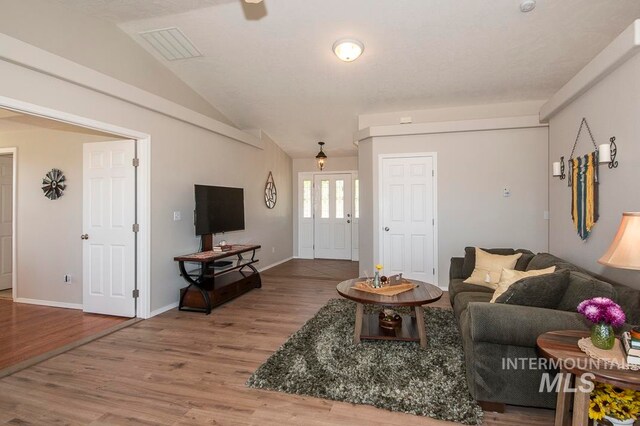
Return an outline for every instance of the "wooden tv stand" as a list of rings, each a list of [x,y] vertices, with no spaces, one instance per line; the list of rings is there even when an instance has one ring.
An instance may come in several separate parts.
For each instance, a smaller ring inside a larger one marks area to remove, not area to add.
[[[255,251],[262,247],[258,245],[233,245],[231,251],[221,252],[205,251],[182,256],[178,256],[173,259],[178,262],[181,276],[190,284],[180,290],[180,297],[179,310],[202,312],[209,314],[213,307],[220,305],[252,289],[261,287],[261,278],[254,264],[259,261],[255,258]],[[221,266],[215,266],[215,262],[231,261],[231,265]],[[196,269],[188,271],[185,264],[199,264]],[[249,252],[251,257],[247,256],[242,256]]]

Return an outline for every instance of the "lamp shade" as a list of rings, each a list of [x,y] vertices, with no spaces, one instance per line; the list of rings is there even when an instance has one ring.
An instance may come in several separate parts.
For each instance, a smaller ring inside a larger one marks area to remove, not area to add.
[[[608,250],[598,261],[600,263],[604,265],[616,268],[640,270],[640,212],[625,212],[614,240]]]

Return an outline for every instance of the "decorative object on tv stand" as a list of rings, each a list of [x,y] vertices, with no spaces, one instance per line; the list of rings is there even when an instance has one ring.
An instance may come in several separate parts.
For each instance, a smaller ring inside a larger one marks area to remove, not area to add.
[[[615,343],[615,334],[613,328],[621,327],[625,323],[626,319],[625,313],[620,306],[608,298],[602,297],[597,297],[585,300],[578,305],[577,310],[580,313],[593,323],[591,331],[591,340],[594,346],[598,348],[607,350],[612,349]]]
[[[277,191],[275,183],[273,177],[272,172],[270,171],[266,182],[264,194],[266,206],[270,209],[274,208],[277,202]]]
[[[320,150],[316,157],[318,168],[322,171],[325,165],[327,158],[326,154],[323,151],[323,146],[325,143],[321,141],[317,143],[320,145]]]
[[[42,189],[44,193],[44,196],[51,200],[55,200],[63,196],[64,192],[66,188],[66,178],[61,170],[55,168],[48,172],[45,176],[42,181]]]

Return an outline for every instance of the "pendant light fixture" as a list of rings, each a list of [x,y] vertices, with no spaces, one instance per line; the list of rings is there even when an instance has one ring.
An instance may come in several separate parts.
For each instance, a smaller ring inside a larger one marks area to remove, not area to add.
[[[321,141],[317,143],[320,145],[320,149],[319,153],[315,157],[317,161],[318,167],[321,171],[323,170],[327,157],[327,156],[323,151],[323,146],[325,143]]]

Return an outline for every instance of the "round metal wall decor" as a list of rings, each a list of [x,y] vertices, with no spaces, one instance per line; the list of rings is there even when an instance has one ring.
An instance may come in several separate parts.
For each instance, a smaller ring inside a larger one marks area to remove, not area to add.
[[[277,202],[277,192],[274,180],[271,172],[269,172],[268,178],[265,187],[265,202],[266,206],[270,209],[274,208]]]
[[[42,189],[45,196],[51,200],[56,200],[62,196],[66,187],[66,178],[61,170],[55,168],[48,172],[45,176],[42,181]]]

